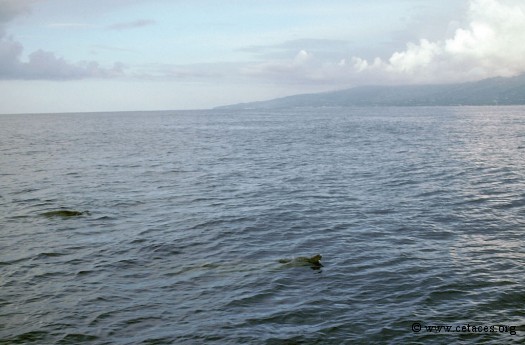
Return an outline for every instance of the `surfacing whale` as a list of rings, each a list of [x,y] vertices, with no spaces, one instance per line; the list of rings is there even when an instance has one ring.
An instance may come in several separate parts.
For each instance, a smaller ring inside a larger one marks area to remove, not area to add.
[[[89,211],[79,211],[75,210],[61,209],[62,210],[57,210],[45,212],[40,215],[42,216],[51,218],[52,217],[60,217],[64,218],[81,216],[90,214]]]
[[[318,254],[311,257],[299,257],[291,259],[281,259],[277,261],[288,266],[308,266],[313,269],[319,269],[323,266],[321,262],[319,261],[323,258],[321,254]]]

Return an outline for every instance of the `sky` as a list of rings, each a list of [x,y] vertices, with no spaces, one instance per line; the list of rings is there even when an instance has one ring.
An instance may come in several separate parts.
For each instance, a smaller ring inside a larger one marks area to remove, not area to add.
[[[367,85],[419,84],[464,82],[499,76],[514,76],[525,72],[525,0],[286,0],[0,0],[0,113],[29,113],[199,109],[236,103],[263,100],[295,94],[328,91]]]

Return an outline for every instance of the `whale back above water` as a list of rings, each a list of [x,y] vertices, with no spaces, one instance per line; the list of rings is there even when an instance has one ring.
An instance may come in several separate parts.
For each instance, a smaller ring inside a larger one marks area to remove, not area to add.
[[[281,263],[290,266],[309,266],[313,269],[318,269],[324,266],[322,264],[320,261],[322,258],[322,254],[318,254],[310,257],[299,257],[291,259],[281,259],[277,261]]]
[[[52,217],[60,217],[64,218],[81,216],[85,215],[89,215],[89,211],[79,211],[75,210],[61,209],[62,210],[57,210],[45,212],[40,215],[42,216],[51,218]]]

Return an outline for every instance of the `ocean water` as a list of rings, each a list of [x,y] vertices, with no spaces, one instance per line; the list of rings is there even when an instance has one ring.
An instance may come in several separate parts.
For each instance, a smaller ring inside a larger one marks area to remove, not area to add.
[[[525,107],[418,107],[410,108],[328,108],[273,111],[260,110],[18,115],[0,115],[0,344],[441,344],[448,343],[523,344],[525,336]],[[318,254],[323,254],[323,268],[278,263],[280,259]],[[78,216],[62,217],[42,214],[63,209],[90,212]]]

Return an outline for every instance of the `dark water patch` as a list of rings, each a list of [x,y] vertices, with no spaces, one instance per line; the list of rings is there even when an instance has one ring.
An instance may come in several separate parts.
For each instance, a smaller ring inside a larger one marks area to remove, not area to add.
[[[434,305],[440,304],[444,301],[456,301],[460,300],[467,301],[470,294],[468,290],[463,288],[463,285],[456,284],[452,285],[448,284],[440,287],[439,290],[433,291],[429,294],[425,301],[425,305],[433,306]]]
[[[94,270],[81,270],[76,273],[77,276],[86,276],[90,275],[95,274],[98,272]]]
[[[56,271],[53,271],[49,272],[44,272],[32,275],[31,279],[28,282],[28,284],[32,284],[36,285],[45,282],[62,279],[65,277],[67,277],[71,276],[71,273],[67,272]]]
[[[44,252],[39,254],[34,258],[38,260],[41,259],[51,258],[60,257],[68,254],[66,254],[66,253],[54,252]]]
[[[117,316],[117,312],[113,311],[110,312],[106,311],[105,311],[93,317],[89,324],[89,326],[94,327],[96,327],[100,325],[105,323],[107,319],[112,319],[116,314]]]
[[[66,175],[64,176],[69,176],[71,177],[78,178],[82,177],[82,174],[79,172],[68,172],[64,174]]]
[[[72,344],[92,344],[97,342],[100,338],[100,337],[94,335],[86,334],[78,334],[74,333],[72,334],[68,334],[58,341],[57,344],[61,345]]]
[[[119,260],[108,265],[112,268],[119,270],[124,270],[141,266],[144,262],[143,259],[139,258],[131,258],[129,259],[125,259]]]
[[[494,208],[507,210],[505,209],[521,208],[522,210],[525,206],[525,196],[520,194],[519,198],[513,198],[510,200],[504,200],[498,204],[494,205]]]
[[[178,343],[176,338],[174,337],[167,336],[163,337],[157,337],[144,340],[139,344],[146,345],[167,345],[176,344]]]
[[[91,217],[90,221],[96,222],[99,221],[113,221],[118,220],[118,217],[111,216],[107,215],[93,215],[95,216]]]
[[[1,298],[0,299],[0,307],[9,305],[11,302],[5,299]],[[1,326],[0,326],[1,329],[3,327]]]
[[[183,250],[176,244],[160,244],[151,244],[140,248],[139,251],[143,256],[150,257],[153,259],[158,258],[167,258],[178,255],[183,254]]]
[[[497,309],[501,308],[505,309],[509,309],[522,310],[521,306],[525,303],[525,293],[520,290],[510,289],[506,291],[499,291],[498,289],[494,289],[493,294],[494,295],[491,301],[485,305],[489,309]]]
[[[288,338],[276,337],[271,337],[268,339],[264,340],[264,344],[269,345],[292,345],[315,344],[329,344],[330,339],[323,335],[324,334],[319,334],[317,337],[313,336],[307,337],[309,336],[303,336],[299,335],[297,336],[292,336]],[[256,339],[252,339],[252,342],[257,340]]]
[[[40,191],[40,189],[34,188],[25,188],[11,192],[11,195],[19,195],[23,194],[23,195]],[[36,198],[34,199],[27,199],[24,201],[37,201],[41,200]]]
[[[44,331],[31,331],[16,336],[10,337],[6,339],[0,339],[0,344],[39,344],[54,343],[53,339],[49,333]]]
[[[6,266],[15,265],[21,263],[25,261],[29,261],[32,257],[30,256],[26,256],[28,257],[23,257],[10,260],[6,261],[0,261],[0,266]]]
[[[135,325],[140,324],[142,328],[143,327],[153,327],[155,323],[156,324],[162,322],[163,322],[161,317],[138,317],[140,318],[135,318],[124,321],[126,325]]]

